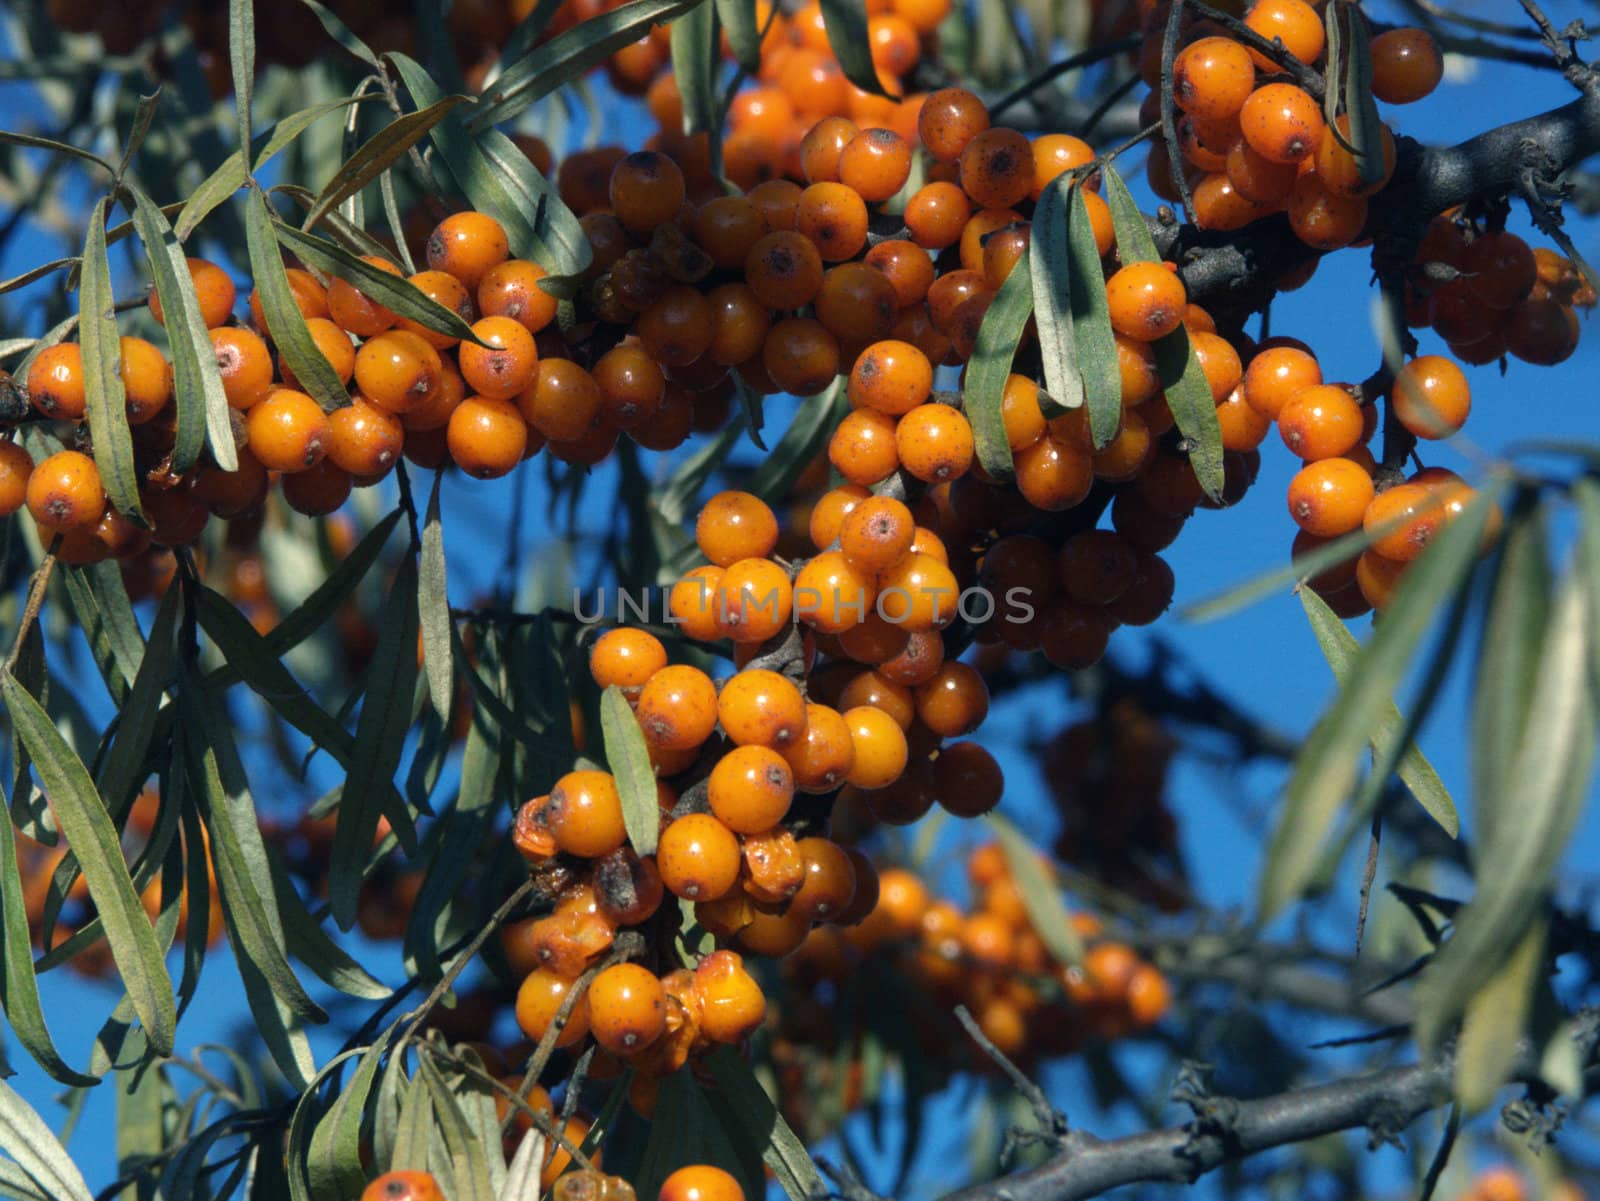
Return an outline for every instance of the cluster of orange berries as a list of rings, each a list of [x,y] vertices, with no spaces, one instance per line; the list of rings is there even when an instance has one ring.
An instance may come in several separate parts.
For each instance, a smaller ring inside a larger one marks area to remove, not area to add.
[[[1171,987],[1163,973],[1122,942],[1106,936],[1097,917],[1082,911],[1071,916],[1075,933],[1088,943],[1081,965],[1057,962],[1033,925],[1021,891],[998,843],[978,846],[968,857],[967,874],[976,903],[968,911],[949,900],[935,899],[922,879],[906,868],[886,868],[881,875],[879,901],[864,921],[854,929],[817,928],[783,966],[787,977],[802,985],[842,981],[875,957],[903,971],[932,1002],[925,1044],[936,1059],[946,1060],[961,1041],[950,1036],[950,1009],[965,1004],[987,1037],[1013,1060],[1070,1054],[1087,1042],[1125,1037],[1156,1024],[1171,1007]],[[789,1043],[808,1041],[812,1032],[804,1005],[780,1014],[780,1035],[787,1020]]]
[[[1599,298],[1569,259],[1546,247],[1532,247],[1512,231],[1484,227],[1453,211],[1433,218],[1420,243],[1406,293],[1406,321],[1411,327],[1431,327],[1445,339],[1453,356],[1468,364],[1488,364],[1508,354],[1530,364],[1551,366],[1568,359],[1578,346],[1580,330],[1575,308],[1591,309]]]
[[[1182,173],[1192,198],[1192,219],[1204,229],[1233,230],[1282,211],[1297,237],[1315,250],[1327,251],[1356,243],[1366,226],[1368,199],[1385,185],[1395,169],[1395,140],[1387,124],[1379,127],[1381,169],[1365,173],[1350,146],[1350,116],[1342,113],[1329,124],[1319,98],[1301,86],[1286,66],[1210,20],[1191,20],[1185,11],[1180,49],[1173,63],[1172,81]],[[1432,37],[1423,29],[1398,27],[1371,38],[1372,90],[1376,98],[1395,105],[1416,102],[1431,93],[1443,76],[1443,57]],[[1326,37],[1321,4],[1300,0],[1255,0],[1243,24],[1266,41],[1277,43],[1282,58],[1311,69],[1325,64]],[[1148,124],[1160,120],[1163,44],[1170,6],[1162,0],[1141,2],[1145,34],[1140,53],[1140,72],[1151,89],[1141,114]],[[1175,202],[1181,195],[1166,144],[1153,147],[1148,168],[1153,191]],[[1352,20],[1366,20],[1360,10],[1352,9]]]
[[[1457,1195],[1455,1201],[1527,1201],[1538,1193],[1530,1188],[1528,1179],[1514,1167],[1503,1164],[1480,1171],[1472,1180],[1467,1188]],[[1581,1186],[1572,1178],[1562,1178],[1551,1183],[1547,1194],[1554,1201],[1585,1201],[1585,1195]]]
[[[696,1164],[681,1168],[669,1175],[660,1188],[656,1201],[745,1201],[744,1191],[736,1179],[724,1170],[708,1164]],[[540,1188],[551,1189],[551,1201],[636,1201],[636,1191],[626,1180],[594,1170],[570,1171],[552,1183],[542,1183]],[[429,1173],[420,1171],[392,1171],[384,1174],[371,1182],[362,1193],[361,1201],[443,1201],[443,1194],[436,1179]]]

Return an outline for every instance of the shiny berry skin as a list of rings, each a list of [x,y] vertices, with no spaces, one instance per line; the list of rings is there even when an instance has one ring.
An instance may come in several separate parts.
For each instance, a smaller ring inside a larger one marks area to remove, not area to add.
[[[697,668],[683,665],[672,665],[657,671],[643,686],[635,712],[648,744],[666,750],[688,750],[699,746],[711,735],[718,718],[716,689],[709,677]]]
[[[840,262],[852,258],[865,247],[868,225],[867,212],[864,201],[855,191],[842,183],[832,182],[818,182],[807,187],[801,196],[797,214],[797,231],[811,241],[824,262]]]
[[[201,317],[208,331],[225,325],[231,317],[236,297],[236,287],[233,281],[221,267],[205,259],[190,257],[185,261],[192,280]],[[159,295],[153,288],[148,299],[151,314],[158,323],[165,324]]]
[[[1240,112],[1240,129],[1253,150],[1268,160],[1279,163],[1298,163],[1314,154],[1322,138],[1325,123],[1320,106],[1309,94],[1294,85],[1281,83],[1269,83],[1257,88],[1245,102]]]
[[[598,858],[620,848],[626,839],[621,802],[614,778],[608,772],[586,771],[569,772],[552,785],[547,815],[549,829],[561,850],[581,858]]]
[[[656,856],[664,887],[674,895],[692,901],[714,900],[727,894],[737,882],[741,860],[738,837],[711,814],[688,814],[669,823],[660,834]]]
[[[883,788],[893,783],[906,769],[908,751],[905,734],[891,716],[879,709],[869,706],[859,706],[846,711],[842,715],[850,731],[855,758],[846,776],[847,782],[863,789]]]
[[[310,468],[282,475],[279,484],[285,501],[296,511],[306,516],[324,516],[340,508],[348,498],[353,486],[353,480],[350,474],[325,458]]]
[[[1250,361],[1245,373],[1243,384],[1245,402],[1265,418],[1275,421],[1289,400],[1301,390],[1324,382],[1317,359],[1306,350],[1290,346],[1262,348]]]
[[[517,407],[528,424],[550,441],[572,442],[584,436],[593,425],[600,411],[602,399],[599,385],[588,370],[567,358],[540,359],[532,382],[516,398]]]
[[[1288,489],[1288,503],[1291,517],[1301,529],[1323,538],[1335,537],[1358,528],[1375,492],[1371,477],[1365,469],[1348,458],[1336,457],[1309,464],[1294,476]]]
[[[792,615],[792,587],[787,570],[775,562],[761,557],[737,560],[724,570],[713,599],[718,634],[741,645],[758,646],[777,635],[789,626]]]
[[[1326,41],[1323,19],[1317,10],[1303,0],[1256,0],[1245,19],[1245,24],[1269,42],[1277,38],[1288,52],[1303,63],[1314,64],[1321,55]],[[1271,59],[1251,49],[1250,56],[1261,71],[1271,74],[1282,69]]]
[[[828,449],[829,461],[847,481],[866,488],[890,476],[900,465],[896,436],[896,420],[887,414],[871,409],[860,409],[847,414],[831,436]]]
[[[484,316],[503,316],[515,320],[531,333],[537,333],[548,326],[556,317],[558,298],[538,285],[548,274],[543,267],[529,260],[509,259],[490,268],[477,283],[476,292],[478,312]]]
[[[464,472],[480,479],[497,478],[507,474],[523,460],[528,442],[528,428],[515,404],[508,400],[480,395],[466,397],[451,414],[445,430],[451,457]]]
[[[902,416],[896,426],[895,441],[899,461],[906,471],[924,482],[936,484],[958,479],[966,474],[974,461],[975,443],[970,423],[962,412],[948,405],[922,404]]]
[[[815,242],[798,230],[781,230],[766,235],[753,246],[744,264],[745,281],[760,302],[769,309],[795,309],[809,303],[821,288],[823,277],[822,257]]]
[[[989,712],[989,690],[981,675],[972,667],[961,662],[947,661],[931,679],[915,690],[917,716],[926,727],[940,737],[948,738],[964,736],[976,730]]]
[[[838,163],[838,181],[852,189],[868,203],[877,203],[890,199],[900,191],[909,176],[912,160],[912,148],[899,134],[889,129],[871,128],[858,132],[843,148]]]
[[[157,347],[144,339],[125,336],[120,339],[120,374],[123,382],[128,420],[131,425],[143,424],[151,420],[167,405],[172,393],[173,371],[171,364]]]
[[[0,517],[6,517],[18,511],[26,503],[28,482],[34,467],[32,456],[20,443],[4,439],[0,444]]]
[[[478,315],[471,293],[455,276],[443,271],[423,270],[409,277],[409,282],[427,297],[454,313],[469,325]],[[438,331],[409,318],[400,318],[397,327],[421,338],[438,351],[455,347],[460,341],[456,336]]]
[[[1347,455],[1363,440],[1364,412],[1346,389],[1332,385],[1316,385],[1301,390],[1283,407],[1278,418],[1278,428],[1285,444],[1296,456],[1307,462]]]
[[[808,702],[806,706],[806,725],[803,737],[779,751],[792,770],[796,791],[810,793],[827,793],[840,785],[853,764],[854,748],[847,725],[838,711],[829,706]]]
[[[1386,31],[1373,38],[1370,45],[1372,65],[1372,91],[1377,98],[1388,103],[1405,104],[1420,100],[1432,93],[1443,77],[1444,63],[1439,46],[1427,31],[1417,28],[1400,28]]]
[[[508,317],[492,316],[482,318],[472,325],[472,331],[485,345],[462,342],[458,351],[458,360],[461,373],[469,388],[478,395],[505,400],[514,397],[529,385],[537,368],[538,354],[534,338],[519,322]]]
[[[933,369],[926,355],[916,347],[901,341],[890,339],[872,343],[858,355],[850,373],[847,391],[852,407],[873,409],[894,416],[905,415],[925,402],[932,391]]]
[[[718,761],[708,780],[707,798],[713,814],[732,831],[741,834],[757,834],[775,827],[788,812],[795,789],[794,776],[788,762],[778,750],[759,745],[737,746]]]
[[[626,342],[610,349],[595,363],[592,373],[600,391],[600,414],[612,424],[623,429],[630,429],[655,416],[666,398],[666,380],[660,366],[641,346]]]
[[[250,451],[269,470],[292,473],[315,466],[326,454],[330,437],[330,426],[326,415],[311,397],[302,392],[281,388],[271,392],[247,412],[247,423]]]
[[[757,745],[781,749],[797,742],[804,734],[805,702],[798,688],[785,677],[774,671],[747,669],[736,674],[723,685],[717,700],[717,715],[725,734],[738,746]]]
[[[924,184],[908,200],[903,217],[912,241],[925,250],[942,250],[959,242],[972,213],[972,202],[958,184],[948,181],[935,180]]]
[[[1466,422],[1471,406],[1471,390],[1464,374],[1454,362],[1442,356],[1427,355],[1411,360],[1397,373],[1390,395],[1396,415],[1406,429],[1418,437],[1431,440],[1448,437],[1459,431]]]
[[[613,170],[609,185],[611,208],[627,228],[636,234],[647,234],[676,215],[685,198],[686,187],[682,169],[667,156],[654,151],[638,151],[623,158]]]
[[[76,343],[61,343],[41,350],[30,366],[26,381],[30,402],[35,410],[48,419],[77,420],[82,418],[86,410],[86,394],[80,345]]]
[[[667,654],[660,640],[646,631],[619,627],[602,634],[591,648],[589,662],[591,677],[601,689],[614,685],[626,690],[639,690],[653,674],[668,665]]]
[[[1187,301],[1186,291],[1175,273],[1156,263],[1143,262],[1130,264],[1118,270],[1106,283],[1111,322],[1116,332],[1140,341],[1153,341],[1170,333],[1181,324]]]
[[[1180,109],[1204,121],[1221,122],[1237,115],[1253,91],[1255,82],[1255,69],[1248,51],[1239,43],[1226,37],[1207,37],[1194,42],[1179,53],[1173,63],[1173,93],[1175,102]]]
[[[876,589],[872,577],[854,567],[841,551],[825,551],[811,558],[795,577],[793,594],[795,613],[801,622],[822,633],[837,634],[865,620],[876,596]]]
[[[666,1178],[661,1187],[657,1201],[745,1201],[745,1195],[737,1180],[725,1170],[709,1165],[690,1165],[674,1172]]]
[[[379,477],[393,467],[403,453],[404,429],[399,419],[387,410],[357,395],[351,403],[327,415],[329,429],[327,458],[340,468],[357,477]]]
[[[391,330],[367,340],[355,354],[354,378],[362,393],[371,401],[394,413],[405,413],[426,404],[443,383],[444,369],[439,351],[418,334],[403,330]]]
[[[1013,129],[998,127],[985,130],[975,135],[962,150],[959,162],[961,187],[980,208],[1008,208],[1028,198],[1032,192],[1034,181],[1034,160],[1032,147],[1024,135]]]
[[[519,988],[515,1004],[515,1016],[518,1025],[527,1037],[539,1041],[553,1024],[572,987],[573,982],[545,969],[539,969],[527,976]],[[558,1047],[572,1046],[582,1040],[588,1033],[590,1022],[587,994],[578,998],[555,1042]]]
[[[434,1177],[429,1173],[421,1171],[393,1171],[384,1174],[371,1182],[362,1192],[360,1201],[443,1201],[443,1195]]]
[[[986,106],[974,93],[961,88],[945,88],[930,93],[924,100],[918,118],[920,140],[927,151],[937,161],[955,163],[974,138],[991,126]]]
[[[667,1003],[664,989],[656,975],[638,964],[620,963],[603,969],[590,984],[588,991],[590,1018],[590,1031],[601,1046],[614,1054],[629,1055],[644,1049],[661,1037],[667,1027]]]
[[[915,530],[915,519],[904,503],[889,497],[870,497],[863,500],[848,513],[841,524],[839,535],[840,549],[849,561],[862,572],[874,574],[892,567],[909,553]]]
[[[364,338],[371,337],[395,325],[399,319],[391,310],[366,296],[356,286],[341,278],[331,280],[327,293],[327,316],[347,333]],[[400,269],[386,259],[376,256],[362,256],[362,261],[373,268],[399,277]]]
[[[668,599],[668,619],[671,624],[679,626],[687,637],[699,641],[714,641],[723,636],[718,605],[723,594],[721,585],[725,570],[715,565],[708,565],[690,570],[671,587]]]
[[[498,221],[487,213],[467,211],[450,215],[437,225],[427,240],[426,255],[429,268],[455,276],[468,291],[475,291],[486,273],[509,257],[508,237]]]
[[[726,567],[742,559],[763,558],[771,554],[778,540],[777,520],[770,507],[758,497],[746,492],[726,491],[712,496],[699,511],[694,534],[699,548],[713,564]]]
[[[39,462],[28,476],[25,488],[25,502],[35,521],[42,527],[53,530],[65,530],[97,523],[105,510],[106,500],[98,470],[93,460],[78,451],[64,450],[51,455]]]
[[[209,333],[225,395],[231,408],[246,411],[265,396],[272,383],[274,370],[271,354],[264,340],[247,328],[241,326],[212,329]]]
[[[763,348],[762,362],[768,376],[778,390],[802,397],[816,395],[829,385],[839,373],[840,357],[838,341],[820,321],[808,317],[789,317],[776,322],[768,332]]]

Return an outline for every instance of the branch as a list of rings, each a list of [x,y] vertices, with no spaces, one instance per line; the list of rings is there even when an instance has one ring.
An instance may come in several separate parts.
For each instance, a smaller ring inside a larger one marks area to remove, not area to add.
[[[1214,1169],[1272,1149],[1348,1130],[1369,1129],[1375,1141],[1390,1139],[1419,1116],[1450,1101],[1455,1060],[1453,1048],[1428,1063],[1396,1068],[1250,1101],[1204,1096],[1188,1098],[1197,1117],[1184,1125],[1105,1142],[1080,1130],[1064,1135],[1065,1151],[1039,1168],[947,1194],[943,1201],[1077,1201],[1126,1185],[1143,1182],[1191,1183]],[[1600,1028],[1600,1010],[1587,1010],[1578,1019],[1583,1062],[1592,1062]],[[1514,1076],[1525,1083],[1536,1078],[1541,1049],[1526,1039],[1520,1047]]]

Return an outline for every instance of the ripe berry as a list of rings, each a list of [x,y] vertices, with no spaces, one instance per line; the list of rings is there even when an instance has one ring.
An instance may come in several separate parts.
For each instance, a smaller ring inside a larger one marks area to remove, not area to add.
[[[432,270],[445,272],[455,277],[470,291],[475,291],[487,272],[507,259],[509,252],[507,235],[497,220],[486,213],[467,211],[448,216],[436,226],[427,240],[426,253],[429,266]]]
[[[810,238],[795,230],[781,230],[766,235],[752,248],[744,264],[745,281],[761,303],[769,309],[796,309],[808,304],[821,288],[823,277],[822,259],[817,246]]]
[[[210,337],[225,395],[231,408],[247,410],[263,398],[273,381],[274,368],[270,352],[264,340],[246,327],[224,327],[210,330]]]
[[[189,257],[185,260],[192,279],[201,317],[208,331],[225,325],[231,317],[236,297],[236,288],[234,282],[221,267],[204,259]],[[164,325],[164,317],[159,296],[153,288],[148,299],[151,314],[157,322]]]
[[[685,636],[700,641],[714,641],[723,636],[717,606],[718,599],[722,594],[721,585],[724,569],[713,564],[693,569],[673,585],[669,593],[668,606],[669,622],[682,628]]]
[[[122,336],[120,340],[119,358],[128,420],[132,426],[150,422],[167,404],[172,394],[173,369],[171,364],[156,346],[141,338]]]
[[[1184,286],[1175,273],[1156,263],[1145,262],[1130,264],[1118,270],[1107,282],[1107,296],[1113,328],[1124,336],[1142,341],[1153,341],[1170,333],[1181,324],[1187,302]]]
[[[1034,182],[1034,165],[1033,150],[1026,137],[1015,129],[991,128],[976,134],[962,150],[959,161],[961,187],[978,207],[1004,209],[1019,203],[1030,196]]]
[[[974,93],[961,88],[946,88],[932,92],[925,97],[918,118],[918,130],[923,146],[936,161],[949,163],[956,162],[973,139],[991,126],[986,106]]]
[[[481,396],[507,400],[522,392],[532,380],[538,361],[537,347],[533,337],[519,322],[508,317],[491,316],[482,318],[472,326],[472,331],[484,345],[463,342],[457,353],[460,371],[469,388]]]
[[[890,129],[872,128],[857,133],[843,148],[837,164],[839,181],[852,189],[868,203],[877,203],[890,199],[900,191],[909,176],[912,160],[912,149],[905,139]]]
[[[0,517],[6,517],[18,511],[26,501],[28,482],[34,467],[32,456],[20,443],[4,439],[0,444]]]
[[[738,838],[715,817],[709,814],[688,814],[669,823],[660,834],[656,856],[663,883],[673,895],[692,901],[714,900],[728,893],[737,881],[741,859]]]
[[[1181,51],[1173,62],[1173,94],[1176,104],[1185,112],[1209,122],[1222,122],[1237,115],[1252,93],[1255,82],[1255,71],[1249,52],[1235,40],[1219,36],[1202,38]]]
[[[782,632],[790,623],[792,612],[792,589],[787,570],[765,557],[737,560],[725,570],[718,585],[714,599],[718,633],[741,645],[758,646]]]
[[[326,296],[327,316],[346,332],[364,338],[372,337],[395,325],[399,318],[391,310],[369,298],[354,285],[341,278],[331,280]],[[396,276],[401,274],[400,269],[386,259],[376,256],[363,256],[362,261],[372,267]]]
[[[672,665],[657,671],[643,686],[635,712],[648,744],[666,750],[687,750],[700,746],[712,733],[718,718],[716,689],[705,673],[692,666]]]
[[[1298,163],[1315,153],[1325,128],[1325,122],[1319,105],[1308,93],[1292,84],[1270,83],[1255,89],[1244,103],[1239,115],[1241,132],[1252,148],[1264,158],[1277,163]]]
[[[1419,28],[1400,28],[1386,31],[1373,38],[1370,45],[1372,65],[1372,92],[1378,99],[1395,104],[1413,103],[1431,94],[1443,77],[1443,56],[1437,43],[1427,31]]]
[[[309,468],[283,475],[279,483],[285,501],[297,512],[310,517],[324,516],[340,508],[348,498],[353,486],[352,475],[325,458]]]
[[[30,366],[26,384],[30,402],[35,409],[46,418],[61,420],[80,420],[86,411],[86,395],[80,346],[76,343],[59,343],[41,350]]]
[[[838,374],[840,355],[837,339],[820,321],[808,317],[791,317],[778,321],[768,332],[762,351],[762,363],[769,377],[778,390],[802,397],[816,395],[829,385]]]
[[[667,666],[667,654],[659,639],[644,630],[620,628],[608,631],[599,637],[591,648],[589,662],[591,676],[600,689],[615,685],[625,690],[641,688],[655,672]]]
[[[360,1201],[443,1201],[443,1195],[431,1173],[420,1171],[393,1171],[384,1174],[372,1181],[362,1192]]]
[[[572,981],[541,968],[529,974],[519,988],[515,1004],[515,1016],[518,1025],[526,1036],[535,1040],[541,1039],[554,1023],[572,987]],[[590,1021],[588,1000],[586,992],[575,1003],[554,1043],[559,1047],[570,1046],[580,1041],[588,1032]]]
[[[788,812],[795,789],[793,771],[782,753],[767,746],[747,745],[734,748],[717,763],[708,780],[707,798],[713,814],[732,831],[741,834],[756,834],[776,826]]]
[[[451,413],[446,429],[450,456],[465,473],[481,479],[497,478],[508,473],[523,460],[528,443],[528,428],[516,406],[509,400],[480,395],[466,397]]]
[[[923,725],[940,737],[957,737],[972,733],[987,716],[989,705],[989,690],[981,675],[973,668],[961,662],[947,661],[931,679],[917,688],[915,692],[917,715]]]
[[[908,200],[903,218],[914,244],[927,250],[943,250],[959,241],[972,213],[971,201],[959,185],[949,181],[934,180],[923,185]]]
[[[763,558],[769,555],[777,544],[778,530],[776,518],[769,506],[759,498],[746,492],[726,491],[711,497],[701,509],[696,522],[695,535],[698,546],[712,563],[726,567],[742,559]]]
[[[445,374],[439,351],[419,335],[403,330],[391,330],[366,341],[355,354],[354,378],[362,393],[371,401],[394,413],[404,413],[426,404],[440,387]]]
[[[404,429],[398,417],[358,395],[351,404],[329,413],[328,458],[341,469],[357,477],[379,477],[395,465],[403,451]]]
[[[591,1032],[602,1047],[615,1054],[630,1055],[650,1046],[667,1030],[667,1001],[660,980],[648,969],[634,963],[621,963],[605,968],[591,982],[588,992]]]
[[[759,985],[744,967],[741,957],[732,951],[719,950],[705,957],[695,969],[695,986],[702,1003],[701,1030],[711,1041],[725,1043],[738,1042],[759,1027],[765,1016],[766,1004]]]
[[[1335,457],[1305,465],[1292,479],[1288,493],[1288,503],[1291,517],[1300,528],[1320,537],[1327,538],[1350,532],[1358,527],[1375,491],[1371,477],[1363,467],[1347,458]]]
[[[1316,358],[1306,350],[1291,346],[1276,346],[1261,349],[1250,361],[1243,382],[1245,401],[1259,413],[1270,420],[1275,420],[1289,400],[1302,389],[1322,383],[1322,373]]]
[[[600,412],[602,417],[619,428],[631,429],[658,414],[666,395],[666,380],[660,366],[642,346],[625,341],[608,351],[594,364],[593,375],[600,392]]]
[[[975,452],[974,436],[969,422],[962,412],[948,405],[922,404],[902,416],[895,427],[895,444],[899,462],[909,474],[928,483],[946,482],[963,477],[971,467]]]
[[[42,527],[59,530],[91,525],[99,520],[105,508],[105,497],[98,470],[93,460],[79,452],[67,450],[50,455],[35,466],[27,479],[25,491],[26,504],[35,521]]]
[[[547,818],[549,829],[562,851],[583,858],[598,858],[620,848],[626,839],[621,802],[614,778],[609,773],[598,771],[574,771],[563,776],[551,787]]]
[[[558,299],[538,285],[548,274],[538,263],[520,259],[511,259],[497,264],[484,273],[476,288],[478,309],[482,316],[502,316],[515,320],[531,333],[537,333],[548,326],[556,316]]]
[[[291,389],[281,388],[271,392],[247,413],[248,444],[252,453],[269,470],[292,473],[316,466],[326,453],[331,431],[327,416],[309,395]]]
[[[1451,436],[1462,428],[1470,412],[1471,392],[1465,376],[1456,364],[1443,356],[1427,355],[1411,360],[1397,373],[1390,395],[1396,415],[1407,430],[1420,438],[1437,439]]]
[[[853,762],[846,775],[847,782],[859,788],[872,789],[889,787],[906,770],[908,751],[905,734],[892,717],[881,710],[870,706],[857,706],[842,714],[850,732],[854,753]]]
[[[822,259],[831,262],[838,262],[852,258],[865,246],[868,226],[867,214],[864,201],[856,192],[844,184],[835,182],[820,182],[809,185],[802,194],[797,212],[797,230],[814,244]]]
[[[1344,388],[1331,385],[1315,385],[1301,390],[1283,407],[1278,418],[1279,430],[1286,446],[1302,460],[1314,461],[1347,455],[1363,440],[1364,410]]]
[[[717,700],[717,716],[725,733],[737,746],[758,745],[781,749],[793,744],[804,735],[805,702],[798,688],[785,677],[774,671],[747,669],[736,674],[723,685]]]
[[[1090,452],[1084,448],[1047,435],[1015,456],[1016,487],[1033,508],[1054,512],[1072,508],[1086,498],[1094,482],[1094,470]]]

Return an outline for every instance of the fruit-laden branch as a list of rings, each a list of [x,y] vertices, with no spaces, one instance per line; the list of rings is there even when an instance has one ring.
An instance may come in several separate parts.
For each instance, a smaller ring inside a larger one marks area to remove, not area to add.
[[[1560,108],[1488,130],[1455,146],[1426,146],[1400,137],[1396,173],[1388,186],[1372,201],[1368,226],[1376,238],[1375,254],[1391,254],[1406,262],[1429,218],[1452,206],[1517,193],[1524,172],[1532,166],[1549,179],[1600,152],[1600,93],[1587,93]],[[1298,241],[1281,215],[1270,220],[1254,222],[1241,233],[1206,232],[1191,225],[1157,221],[1153,227],[1160,253],[1178,263],[1191,300],[1254,311],[1271,299],[1279,279],[1317,252]]]
[[[1185,1125],[1105,1142],[1079,1130],[1062,1137],[1060,1153],[1042,1167],[948,1194],[942,1201],[1079,1201],[1125,1185],[1143,1182],[1190,1183],[1220,1166],[1277,1148],[1348,1130],[1369,1129],[1374,1140],[1391,1139],[1421,1115],[1450,1101],[1454,1051],[1448,1049],[1429,1063],[1400,1067],[1251,1101],[1186,1093],[1184,1098],[1196,1115]],[[1595,1087],[1594,1055],[1600,1036],[1600,1008],[1581,1013],[1576,1034],[1582,1061],[1590,1066],[1589,1081]],[[1540,1048],[1525,1040],[1519,1051],[1514,1077],[1524,1083],[1536,1079]]]

